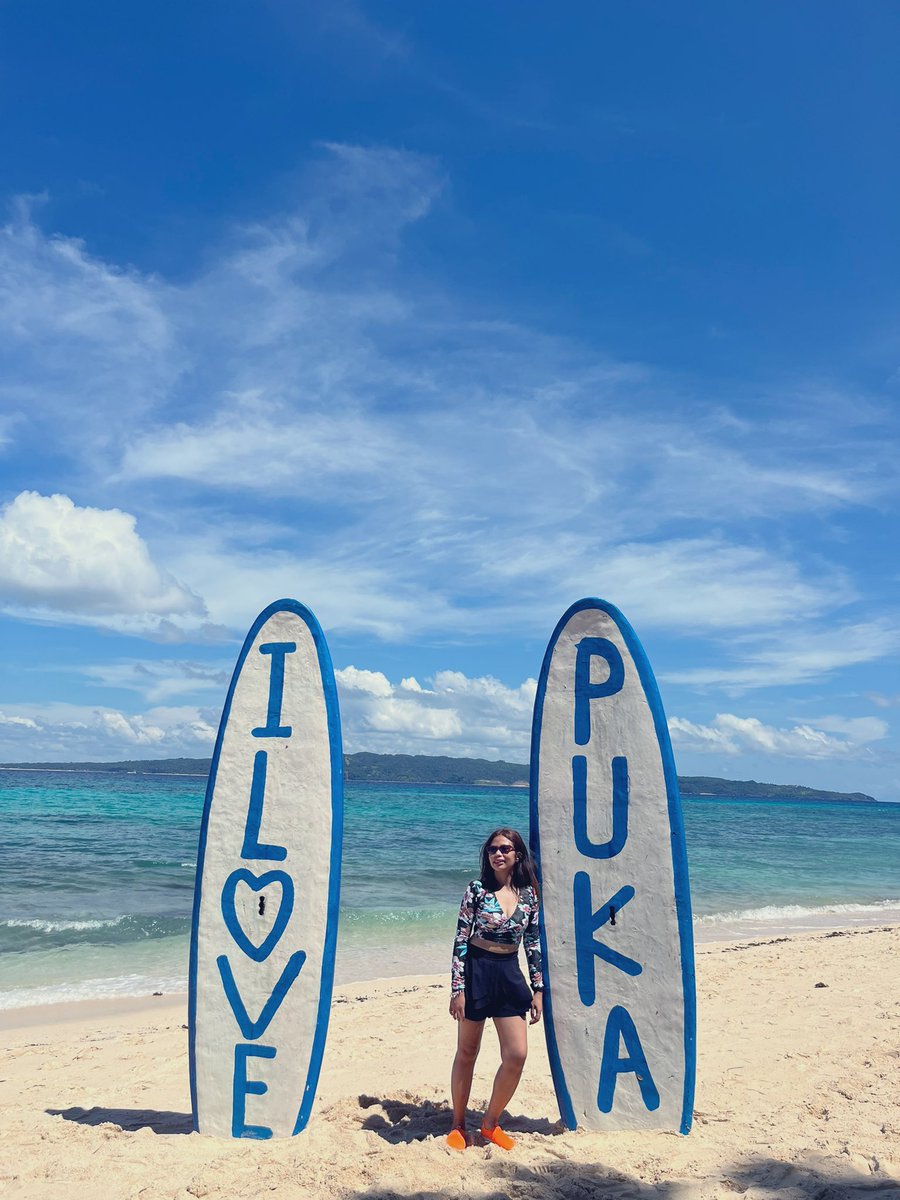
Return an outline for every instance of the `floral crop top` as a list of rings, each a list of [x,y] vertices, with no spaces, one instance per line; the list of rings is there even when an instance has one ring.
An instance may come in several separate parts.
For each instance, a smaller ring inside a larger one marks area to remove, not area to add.
[[[520,889],[517,906],[510,918],[506,917],[494,893],[487,890],[479,879],[474,879],[468,886],[462,900],[454,944],[451,974],[451,993],[464,992],[464,967],[469,937],[475,936],[506,945],[517,946],[523,941],[532,990],[537,991],[543,988],[541,950],[539,936],[539,900],[531,886]]]

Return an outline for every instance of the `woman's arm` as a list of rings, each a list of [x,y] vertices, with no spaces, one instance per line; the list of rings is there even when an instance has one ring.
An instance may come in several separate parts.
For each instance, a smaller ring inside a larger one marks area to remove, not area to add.
[[[463,993],[465,987],[464,968],[468,942],[473,927],[476,907],[476,896],[475,891],[476,881],[472,881],[468,886],[461,902],[454,944],[451,971],[451,991],[453,995]]]
[[[539,903],[535,895],[534,906],[529,915],[523,934],[523,942],[532,990],[539,993],[543,989],[542,958],[540,939],[540,926]]]

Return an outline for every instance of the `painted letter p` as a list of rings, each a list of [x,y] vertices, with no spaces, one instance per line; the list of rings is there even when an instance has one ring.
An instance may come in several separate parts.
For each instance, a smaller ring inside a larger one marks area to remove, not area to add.
[[[622,688],[624,683],[624,663],[620,652],[613,642],[605,638],[585,637],[578,643],[576,657],[575,678],[574,739],[577,745],[586,745],[590,740],[591,733],[590,700],[617,694]],[[592,660],[596,657],[604,658],[609,667],[609,676],[600,683],[591,683],[591,672]]]

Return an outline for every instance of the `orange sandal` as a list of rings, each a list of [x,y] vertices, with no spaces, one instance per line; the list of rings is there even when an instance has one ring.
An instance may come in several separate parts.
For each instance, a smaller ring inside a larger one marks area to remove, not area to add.
[[[515,1140],[505,1133],[498,1125],[489,1130],[483,1125],[480,1131],[483,1138],[488,1141],[507,1151],[512,1150],[515,1145]]]
[[[454,1150],[464,1150],[468,1147],[464,1131],[458,1128],[453,1128],[447,1136],[446,1140],[447,1146]]]

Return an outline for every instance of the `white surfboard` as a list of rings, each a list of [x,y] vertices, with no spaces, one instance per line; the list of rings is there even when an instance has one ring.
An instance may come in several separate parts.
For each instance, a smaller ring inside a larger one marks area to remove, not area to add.
[[[531,838],[542,887],[542,940],[545,974],[545,1028],[552,1073],[562,1119],[568,1127],[601,1130],[669,1129],[687,1133],[691,1126],[695,1069],[695,995],[691,911],[684,834],[675,767],[664,713],[651,667],[631,626],[614,606],[594,598],[576,602],[562,617],[547,648],[536,696],[531,754]]]
[[[195,1130],[216,1136],[261,1138],[293,1136],[305,1127],[314,1101],[328,1026],[337,935],[343,812],[343,767],[339,712],[332,664],[322,631],[311,611],[294,600],[280,600],[267,607],[256,620],[242,648],[226,699],[210,771],[199,843],[189,979],[189,1031],[191,1088]]]

